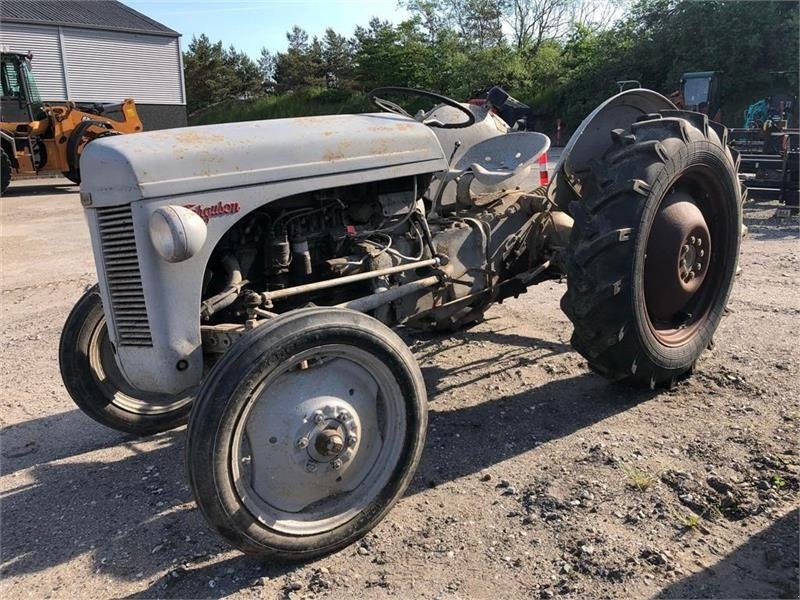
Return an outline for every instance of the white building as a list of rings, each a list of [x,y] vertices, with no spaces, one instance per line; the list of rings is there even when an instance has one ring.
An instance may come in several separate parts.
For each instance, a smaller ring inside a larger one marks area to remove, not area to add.
[[[69,100],[81,103],[117,103],[128,97],[134,98],[146,130],[186,125],[186,103],[180,44],[180,34],[117,1],[108,0],[58,1],[21,0],[1,0],[0,5],[0,45],[13,51],[33,54],[32,67],[43,100],[53,102]]]

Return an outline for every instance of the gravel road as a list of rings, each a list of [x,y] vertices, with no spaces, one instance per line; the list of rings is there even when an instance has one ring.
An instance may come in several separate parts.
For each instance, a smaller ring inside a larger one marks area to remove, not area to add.
[[[484,323],[449,338],[403,332],[422,366],[430,398],[431,424],[422,464],[410,490],[382,524],[358,544],[331,556],[302,565],[261,564],[229,549],[208,530],[193,502],[184,474],[185,429],[141,440],[103,428],[75,409],[58,375],[57,350],[61,326],[72,304],[95,278],[88,236],[75,187],[16,181],[0,202],[2,237],[2,330],[5,337],[0,365],[2,439],[0,595],[6,598],[234,597],[429,598],[687,597],[764,598],[798,596],[798,424],[798,366],[800,255],[797,220],[775,220],[775,204],[750,205],[745,215],[751,234],[744,244],[741,274],[713,350],[705,354],[695,375],[672,391],[640,392],[608,383],[592,373],[569,345],[570,326],[558,307],[564,283],[547,283],[490,310]]]

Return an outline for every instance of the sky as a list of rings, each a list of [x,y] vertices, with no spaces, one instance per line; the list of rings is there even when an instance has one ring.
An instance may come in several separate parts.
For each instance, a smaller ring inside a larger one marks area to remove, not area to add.
[[[286,49],[286,32],[296,24],[305,29],[311,36],[321,36],[327,27],[331,27],[339,33],[349,37],[357,25],[366,25],[373,16],[396,23],[407,17],[407,12],[398,6],[398,0],[122,0],[125,4],[182,34],[181,44],[184,51],[193,37],[204,33],[214,42],[221,40],[226,47],[232,44],[256,60],[263,46],[273,52]]]

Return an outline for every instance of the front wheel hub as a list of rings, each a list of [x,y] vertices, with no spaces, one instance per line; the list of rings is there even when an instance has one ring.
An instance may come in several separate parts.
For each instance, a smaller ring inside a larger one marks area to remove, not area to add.
[[[644,278],[644,292],[648,311],[656,320],[671,321],[685,308],[702,284],[708,271],[711,249],[711,240],[708,226],[702,212],[691,195],[681,191],[675,191],[664,199],[654,220],[648,239]]]
[[[358,449],[358,437],[360,425],[356,411],[347,402],[341,401],[335,405],[327,404],[320,405],[310,417],[302,418],[300,421],[294,455],[297,462],[305,464],[307,472],[323,474],[331,470],[338,470],[349,461],[353,459]]]

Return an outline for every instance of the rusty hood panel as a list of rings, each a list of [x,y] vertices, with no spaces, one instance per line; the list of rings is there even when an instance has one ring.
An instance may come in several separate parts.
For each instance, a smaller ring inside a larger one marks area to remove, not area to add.
[[[141,133],[134,136],[117,136],[97,140],[86,146],[81,158],[82,192],[91,192],[94,204],[117,204],[136,200],[347,173],[355,173],[394,166],[419,166],[419,173],[442,171],[448,166],[439,142],[430,128],[410,118],[386,113],[322,116],[210,125]]]

